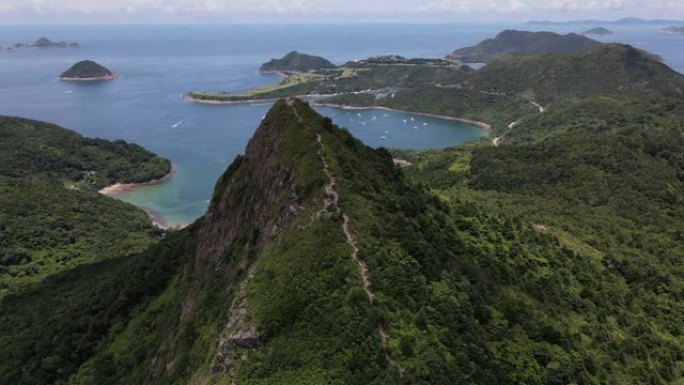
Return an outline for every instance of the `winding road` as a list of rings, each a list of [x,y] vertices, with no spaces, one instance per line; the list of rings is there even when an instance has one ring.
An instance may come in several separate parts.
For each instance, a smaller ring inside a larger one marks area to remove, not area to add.
[[[504,137],[505,133],[501,135],[494,138],[493,138],[492,142],[494,146],[499,146],[500,142],[501,144],[501,139]],[[537,103],[533,101],[529,101],[529,103],[535,106],[539,109],[539,113],[544,113],[546,110],[546,108]],[[508,125],[508,129],[509,131],[513,129],[518,123],[518,121],[514,121]]]

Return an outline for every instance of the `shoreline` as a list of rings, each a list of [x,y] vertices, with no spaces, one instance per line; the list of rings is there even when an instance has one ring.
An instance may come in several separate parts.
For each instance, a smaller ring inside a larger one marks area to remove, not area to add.
[[[446,120],[456,121],[477,127],[484,131],[487,137],[490,137],[493,131],[492,126],[486,123],[464,118],[421,112],[402,110],[379,106],[352,106],[340,104],[326,103],[322,103],[313,101],[310,105],[320,107],[328,107],[346,110],[379,110],[417,115],[436,118]],[[184,94],[183,99],[189,102],[204,104],[221,105],[249,104],[258,103],[264,103],[275,102],[281,98],[263,99],[239,100],[231,101],[205,100],[193,97],[188,94]],[[301,95],[293,96],[298,98],[327,97],[337,96],[341,94],[320,94],[312,95]]]
[[[145,182],[137,183],[118,183],[104,187],[98,191],[98,193],[114,199],[118,199],[118,196],[127,191],[142,187],[161,183],[173,177],[177,171],[177,166],[172,164],[170,171],[162,177]],[[167,231],[171,229],[182,228],[186,226],[175,226],[163,223],[159,215],[152,211],[147,209],[141,208],[147,215],[150,219],[153,225],[154,226],[162,230]]]
[[[275,102],[280,98],[266,99],[261,99],[239,100],[224,100],[226,101],[218,100],[214,100],[202,99],[193,97],[188,94],[183,94],[183,100],[194,103],[216,105],[224,105],[245,104],[264,103]]]
[[[177,171],[177,166],[172,164],[170,171],[165,175],[163,177],[144,182],[136,183],[118,183],[104,187],[97,192],[100,194],[115,198],[122,193],[129,190],[144,186],[158,184],[163,182],[171,178]]]
[[[85,78],[62,77],[61,76],[57,79],[63,81],[106,81],[118,79],[119,75],[118,73],[112,73],[114,74],[99,77]]]
[[[180,230],[190,225],[188,224],[178,224],[174,225],[163,222],[159,214],[152,210],[146,209],[142,209],[147,215],[150,219],[153,225],[154,226],[164,231],[175,230]]]
[[[377,106],[351,106],[339,104],[313,102],[312,105],[319,107],[325,107],[336,108],[346,110],[378,110],[402,113],[436,118],[446,120],[456,121],[474,126],[479,128],[487,134],[487,136],[490,136],[492,132],[492,126],[486,123],[468,119],[444,115],[433,114],[431,113],[419,112],[395,109],[387,107]]]

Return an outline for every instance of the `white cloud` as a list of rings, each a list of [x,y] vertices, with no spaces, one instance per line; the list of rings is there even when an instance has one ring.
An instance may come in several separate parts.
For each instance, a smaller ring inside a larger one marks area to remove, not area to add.
[[[130,18],[142,14],[150,16],[155,14],[178,18],[199,17],[214,17],[267,16],[277,19],[288,17],[295,19],[307,20],[320,16],[331,18],[343,18],[350,15],[359,15],[367,18],[388,19],[396,18],[411,19],[415,17],[430,18],[446,18],[461,15],[478,15],[480,19],[494,17],[505,19],[511,16],[520,18],[541,16],[567,18],[569,14],[583,14],[604,17],[659,15],[670,17],[680,12],[684,18],[684,0],[0,0],[0,17],[10,13],[28,17],[32,15],[77,15],[81,14],[98,15],[119,15]]]

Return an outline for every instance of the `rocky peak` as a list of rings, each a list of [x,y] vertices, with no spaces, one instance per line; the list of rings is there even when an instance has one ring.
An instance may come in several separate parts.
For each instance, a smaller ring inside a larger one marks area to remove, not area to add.
[[[312,125],[301,124],[295,112],[296,109],[311,110],[305,102],[297,101],[290,103],[282,99],[276,103],[265,117],[247,146],[245,156],[238,156],[216,184],[212,201],[204,217],[203,229],[200,236],[202,246],[198,253],[199,259],[205,261],[220,260],[237,236],[248,237],[250,242],[256,245],[262,245],[289,224],[292,218],[299,213],[302,199],[299,192],[305,187],[297,184],[306,179],[303,174],[298,182],[298,170],[302,164],[315,161],[316,153],[316,135]]]

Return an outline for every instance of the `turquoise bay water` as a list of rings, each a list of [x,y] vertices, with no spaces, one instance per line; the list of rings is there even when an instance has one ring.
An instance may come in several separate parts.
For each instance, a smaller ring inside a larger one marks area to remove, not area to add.
[[[20,116],[52,122],[89,136],[132,141],[172,160],[178,169],[174,177],[160,184],[128,191],[121,198],[155,213],[162,222],[173,225],[188,223],[203,214],[217,178],[243,149],[268,108],[269,104],[207,105],[184,102],[180,96],[190,90],[218,90],[234,92],[279,81],[279,76],[258,74],[257,67],[263,62],[293,50],[322,55],[337,63],[383,54],[398,54],[410,57],[442,57],[456,48],[473,44],[506,28],[529,29],[528,26],[432,24],[357,24],[351,25],[259,25],[241,26],[219,25],[110,26],[0,26],[0,45],[34,41],[40,36],[81,43],[81,49],[20,50],[0,53],[0,114]],[[401,113],[372,110],[361,111],[317,108],[369,145],[408,148],[446,147],[477,139],[483,135],[479,129],[456,122]],[[611,28],[617,33],[607,39],[630,43],[663,56],[667,64],[680,71],[684,70],[684,37],[659,34],[656,26]],[[95,60],[121,75],[118,80],[98,83],[67,83],[56,81],[57,75],[82,58]],[[582,26],[534,26],[534,28],[567,32],[586,29]]]

